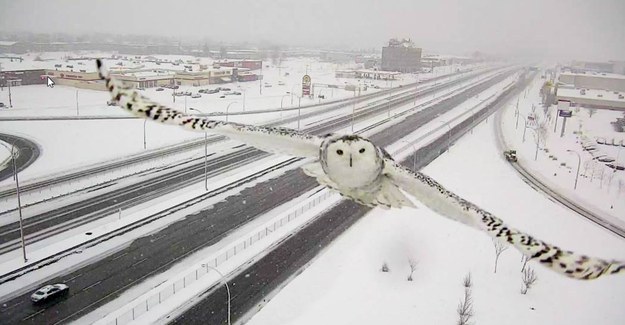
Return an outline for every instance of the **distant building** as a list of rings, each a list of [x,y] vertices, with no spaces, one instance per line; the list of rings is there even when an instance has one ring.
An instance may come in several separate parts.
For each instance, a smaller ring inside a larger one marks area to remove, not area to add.
[[[388,47],[383,47],[382,52],[381,70],[386,71],[396,71],[406,73],[420,72],[422,49],[415,47],[413,42],[409,39],[405,39],[400,41],[396,39],[390,39]]]

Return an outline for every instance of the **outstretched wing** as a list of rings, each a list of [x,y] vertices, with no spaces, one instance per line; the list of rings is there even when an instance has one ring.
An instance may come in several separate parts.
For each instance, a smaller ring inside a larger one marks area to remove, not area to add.
[[[551,269],[569,277],[579,279],[594,279],[605,274],[613,274],[625,272],[625,263],[617,261],[608,261],[576,254],[570,251],[563,250],[556,246],[546,243],[518,230],[509,227],[500,219],[470,202],[463,199],[447,189],[425,174],[412,171],[397,164],[393,161],[386,159],[385,174],[405,191],[412,195],[430,209],[442,215],[470,226],[484,231],[497,240],[511,244],[530,259],[535,259]]]
[[[110,77],[103,67],[102,62],[98,58],[97,65],[100,78],[106,81],[106,86],[114,100],[121,106],[137,116],[168,124],[178,125],[191,130],[223,135],[235,140],[238,140],[268,152],[304,157],[313,157],[318,158],[320,146],[324,138],[302,133],[292,129],[277,127],[271,127],[255,126],[209,119],[205,117],[198,117],[186,114],[152,101],[148,98],[139,94],[135,89],[126,86],[120,81]]]

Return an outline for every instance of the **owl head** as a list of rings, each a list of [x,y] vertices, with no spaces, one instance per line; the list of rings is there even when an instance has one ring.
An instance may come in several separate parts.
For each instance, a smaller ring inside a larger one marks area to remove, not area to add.
[[[322,150],[322,165],[327,175],[335,182],[341,186],[356,188],[369,184],[378,177],[382,171],[383,165],[383,160],[379,149],[368,139],[355,135],[344,135],[327,139]]]

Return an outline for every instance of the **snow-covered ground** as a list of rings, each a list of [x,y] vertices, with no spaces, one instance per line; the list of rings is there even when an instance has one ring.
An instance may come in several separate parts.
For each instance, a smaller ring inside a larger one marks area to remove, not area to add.
[[[551,187],[580,203],[584,206],[602,215],[608,215],[610,219],[621,219],[616,221],[625,229],[625,171],[615,171],[596,159],[602,154],[619,161],[619,165],[625,165],[625,147],[618,145],[620,141],[625,141],[625,133],[615,131],[610,122],[623,117],[623,112],[607,110],[589,110],[585,108],[572,108],[573,116],[567,120],[564,136],[560,136],[564,118],[558,117],[556,132],[554,132],[554,117],[556,113],[555,105],[550,108],[546,118],[540,99],[539,90],[545,80],[537,77],[528,89],[527,93],[523,93],[518,97],[519,107],[518,129],[516,125],[516,99],[507,106],[502,117],[502,130],[509,147],[517,150],[519,162]],[[523,130],[524,120],[531,111],[533,106],[539,120],[546,121],[546,145],[541,141],[536,161],[536,148],[535,133],[533,129],[527,128],[523,143]],[[592,153],[582,150],[582,144],[585,140],[595,144],[598,149]],[[580,158],[580,173],[576,190],[574,188],[579,156],[566,150],[571,150],[578,153]],[[617,146],[596,144],[597,138],[610,143],[614,140]],[[546,147],[548,151],[541,150]]]
[[[496,275],[493,271],[495,254],[493,243],[485,234],[444,218],[421,206],[418,210],[407,209],[386,211],[378,209],[367,215],[333,243],[305,270],[283,289],[248,322],[253,325],[272,324],[443,324],[458,323],[456,309],[464,294],[463,279],[468,272],[472,275],[473,324],[621,324],[625,316],[625,279],[619,275],[591,281],[571,280],[529,261],[539,279],[526,295],[521,294],[521,255],[512,248],[502,252]],[[502,218],[511,225],[561,247],[603,258],[625,259],[625,242],[545,197],[525,184],[502,157],[496,146],[492,122],[490,118],[488,123],[482,123],[473,133],[462,138],[451,149],[426,167],[424,171],[455,192]],[[412,282],[406,281],[410,271],[408,259],[418,262]],[[390,273],[380,272],[383,262],[388,264]]]
[[[493,100],[494,96],[502,91],[514,81],[517,76],[513,76],[491,87],[479,95],[481,99],[472,98],[448,112],[440,116],[394,144],[385,148],[390,152],[398,157],[403,157],[410,154],[415,148],[419,148],[445,133],[447,129],[447,123],[453,126],[465,119],[472,108],[479,109]],[[144,313],[143,307],[146,300],[150,300],[160,290],[168,291],[170,285],[190,273],[189,269],[180,273],[169,271],[154,277],[136,286],[129,292],[112,302],[87,315],[82,319],[89,322],[95,319],[101,319],[101,323],[114,323],[117,316],[119,321],[126,321],[134,306],[138,306],[138,312]],[[137,323],[150,323],[158,319],[163,320],[165,316],[170,317],[184,310],[184,305],[188,306],[196,299],[198,294],[213,286],[220,278],[209,278],[193,285],[192,289],[177,293],[175,299],[169,300],[155,308],[150,306],[150,312],[138,318]],[[235,259],[220,267],[222,272],[228,272],[245,263],[259,252],[254,250],[253,251],[238,255]],[[196,253],[187,258],[185,262],[180,263],[176,266],[176,270],[197,267],[199,260],[206,260],[206,253]],[[276,218],[275,213],[271,212],[257,218],[260,220],[266,220],[271,217]],[[228,237],[226,241],[230,242],[238,240],[241,232],[237,230],[237,234]],[[275,233],[270,242],[277,242],[283,236]],[[356,130],[372,123],[368,122],[357,126]],[[383,127],[391,127],[393,121],[385,123]],[[153,283],[161,283],[158,288],[152,287]]]

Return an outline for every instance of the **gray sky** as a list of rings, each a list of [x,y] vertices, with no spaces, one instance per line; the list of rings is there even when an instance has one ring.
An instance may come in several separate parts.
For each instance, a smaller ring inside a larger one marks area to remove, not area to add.
[[[380,48],[392,37],[411,37],[418,46],[443,53],[466,53],[477,50],[504,55],[537,56],[602,60],[609,59],[625,60],[625,0],[584,1],[580,0],[426,0],[307,0],[268,0],[144,1],[122,0],[58,1],[54,0],[32,1],[0,0],[0,30],[79,33],[99,32],[129,34],[149,34],[198,39],[206,37],[215,42],[267,42],[290,45],[359,48]]]

